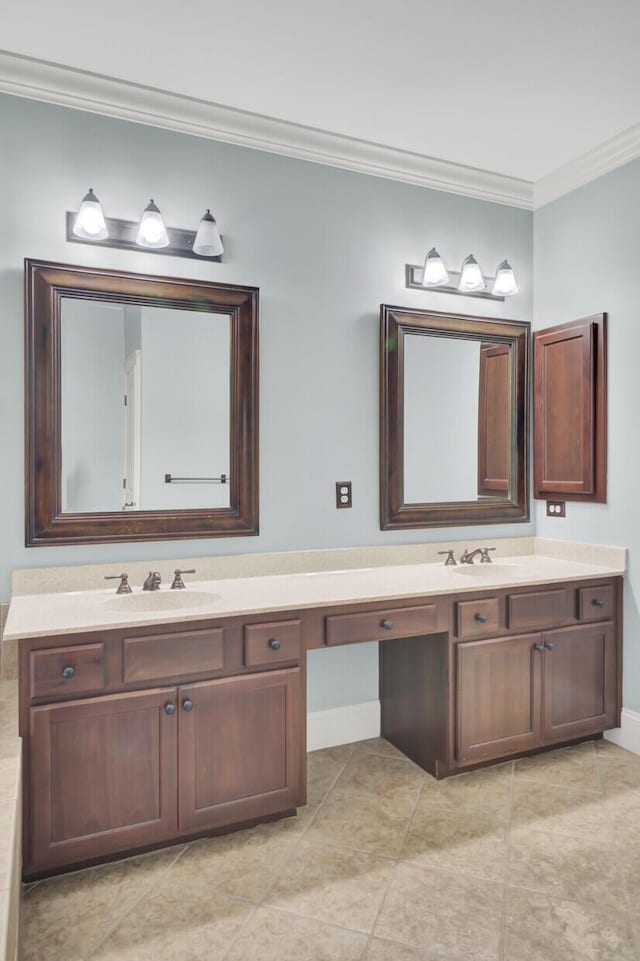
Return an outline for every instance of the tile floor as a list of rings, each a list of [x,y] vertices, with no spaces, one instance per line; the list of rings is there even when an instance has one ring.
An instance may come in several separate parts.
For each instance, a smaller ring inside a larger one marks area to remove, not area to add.
[[[384,741],[374,740],[309,754],[309,804],[298,817],[212,840],[205,840],[35,884],[26,890],[23,903],[22,961],[439,961],[640,961],[640,758],[601,740],[436,783]]]

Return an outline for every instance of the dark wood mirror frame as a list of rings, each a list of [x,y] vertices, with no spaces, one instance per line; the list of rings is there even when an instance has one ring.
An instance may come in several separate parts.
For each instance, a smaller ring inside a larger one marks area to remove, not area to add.
[[[529,520],[529,360],[530,326],[527,322],[515,321],[381,305],[380,324],[380,517],[382,530],[523,522]],[[404,503],[404,339],[406,334],[430,334],[441,336],[509,344],[512,354],[510,393],[513,415],[511,425],[511,461],[513,477],[509,496],[484,498],[477,501],[431,503]]]
[[[169,278],[28,260],[25,264],[26,347],[25,352],[25,497],[27,546],[244,536],[258,534],[258,324],[259,292],[257,288]],[[63,297],[208,311],[231,316],[231,343],[230,504],[229,508],[139,511],[106,513],[62,513],[61,480],[61,302]]]

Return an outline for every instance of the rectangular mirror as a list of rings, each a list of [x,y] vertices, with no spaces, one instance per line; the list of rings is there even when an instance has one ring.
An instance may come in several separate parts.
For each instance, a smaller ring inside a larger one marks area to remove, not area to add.
[[[523,323],[381,306],[381,529],[522,521],[528,519],[527,470],[527,409],[529,324]]]
[[[257,533],[257,289],[60,266],[27,261],[27,418],[30,434],[27,455],[27,545],[54,543],[192,537]]]

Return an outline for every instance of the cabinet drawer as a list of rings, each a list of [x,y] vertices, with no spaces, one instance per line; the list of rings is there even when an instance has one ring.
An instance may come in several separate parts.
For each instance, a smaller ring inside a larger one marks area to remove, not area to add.
[[[104,666],[104,644],[99,643],[35,651],[30,652],[30,697],[35,698],[58,696],[74,696],[81,693],[96,692],[103,690],[105,685]]]
[[[615,613],[615,591],[611,584],[579,589],[579,618],[583,621],[593,621],[613,618]]]
[[[299,660],[301,648],[301,626],[299,620],[288,620],[248,625],[244,629],[244,666],[265,666],[282,662]]]
[[[557,589],[510,595],[508,599],[508,624],[510,629],[520,630],[543,629],[549,627],[559,626],[572,622],[575,618],[575,591],[566,589]]]
[[[457,602],[457,634],[459,638],[466,639],[488,636],[498,631],[500,627],[499,598],[492,597],[475,600]]]
[[[201,630],[125,638],[123,642],[123,679],[125,683],[136,683],[144,681],[162,681],[189,675],[198,675],[216,673],[224,668],[224,632],[221,627]]]
[[[435,603],[421,606],[342,615],[327,616],[325,624],[326,630],[325,636],[326,644],[331,645],[376,640],[434,633],[439,630],[438,605]]]

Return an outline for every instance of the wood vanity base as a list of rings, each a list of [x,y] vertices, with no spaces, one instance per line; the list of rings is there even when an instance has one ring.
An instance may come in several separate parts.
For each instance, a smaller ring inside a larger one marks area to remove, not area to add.
[[[379,640],[382,734],[424,769],[439,778],[505,759],[598,736],[619,724],[621,703],[622,579],[612,578],[355,604],[28,639],[20,643],[20,733],[24,740],[24,876],[27,880],[289,815],[306,803],[306,650],[343,644]]]

